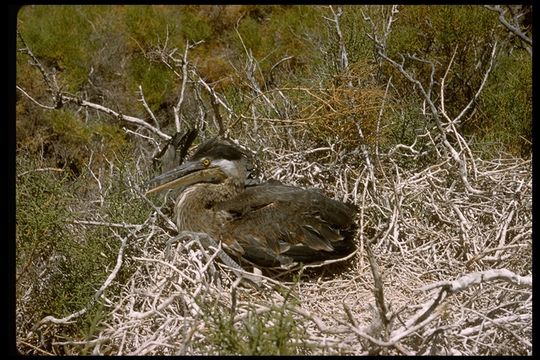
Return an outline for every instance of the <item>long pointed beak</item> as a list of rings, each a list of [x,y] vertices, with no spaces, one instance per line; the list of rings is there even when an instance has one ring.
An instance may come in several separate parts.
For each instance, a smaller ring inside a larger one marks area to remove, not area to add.
[[[223,181],[227,177],[219,168],[215,167],[206,168],[198,161],[188,161],[180,166],[152,179],[148,182],[148,185],[152,186],[144,195],[175,188],[188,186],[196,183],[207,182],[215,183]]]

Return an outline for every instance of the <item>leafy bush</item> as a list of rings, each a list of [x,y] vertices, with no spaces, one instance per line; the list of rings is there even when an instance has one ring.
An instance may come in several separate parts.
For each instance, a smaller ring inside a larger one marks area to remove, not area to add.
[[[479,116],[473,117],[465,124],[464,130],[468,134],[475,136],[479,148],[487,152],[487,156],[497,156],[501,151],[510,153],[527,158],[531,155],[532,143],[532,60],[529,54],[522,50],[510,55],[503,54],[500,58],[497,66],[487,84],[479,105]]]
[[[18,329],[23,329],[38,322],[43,316],[51,314],[67,314],[78,309],[89,297],[93,287],[101,278],[91,280],[87,275],[94,272],[93,263],[101,258],[94,256],[88,258],[89,252],[80,253],[79,237],[74,235],[66,225],[72,218],[70,207],[75,201],[76,186],[72,185],[64,172],[50,171],[35,171],[36,162],[19,156],[17,160],[18,173],[16,199],[16,240],[17,256],[16,260],[17,278],[17,293],[19,317]],[[87,273],[88,267],[93,268]]]
[[[234,319],[237,314],[221,308],[218,304],[213,304],[205,308],[204,312],[208,329],[207,341],[212,349],[211,352],[223,355],[294,355],[305,354],[306,350],[301,344],[305,330],[302,325],[295,320],[290,311],[286,309],[287,301],[281,306],[272,305],[268,311],[259,311],[253,306],[247,307],[244,319],[237,324],[234,323]]]
[[[60,318],[78,311],[86,306],[109,273],[116,261],[120,243],[106,226],[89,226],[77,225],[75,221],[83,219],[108,219],[112,221],[138,223],[146,216],[148,209],[140,199],[134,200],[125,179],[132,170],[127,166],[117,172],[110,178],[102,177],[104,187],[111,183],[109,190],[100,194],[106,199],[101,207],[94,199],[99,198],[99,190],[92,183],[90,174],[85,170],[75,181],[65,170],[37,167],[46,165],[24,156],[17,156],[16,225],[17,318],[18,335],[25,337],[22,332],[38,323],[44,316],[53,315]],[[86,338],[96,329],[91,325],[103,310],[98,307],[93,309],[71,326],[65,326],[62,331],[65,336],[75,336],[79,331],[86,332]],[[124,266],[118,276],[119,281],[130,273],[129,266]],[[126,236],[125,230],[118,229],[118,234]],[[61,334],[49,334],[45,331],[45,338]],[[83,325],[89,321],[89,328]],[[47,339],[47,349],[51,349]]]
[[[32,48],[50,68],[56,69],[58,79],[66,85],[66,90],[74,92],[80,89],[86,80],[90,65],[91,56],[99,50],[89,40],[92,34],[92,18],[96,14],[83,6],[70,7],[66,6],[42,5],[30,5],[21,9],[18,19],[20,25],[24,30],[25,37]]]

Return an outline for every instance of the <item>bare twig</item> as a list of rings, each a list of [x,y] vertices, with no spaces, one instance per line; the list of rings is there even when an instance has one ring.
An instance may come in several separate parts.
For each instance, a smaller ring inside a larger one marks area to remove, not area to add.
[[[338,12],[334,11],[332,4],[329,7],[333,15],[333,19],[327,18],[324,19],[334,22],[338,38],[339,46],[339,62],[340,66],[339,66],[342,71],[347,71],[349,68],[348,56],[343,36],[340,25],[340,19],[343,14],[342,6],[337,6],[337,11]],[[349,84],[352,86],[352,83]]]
[[[73,103],[80,106],[96,110],[102,112],[126,122],[143,127],[162,138],[166,140],[170,139],[170,136],[162,132],[157,126],[157,120],[155,127],[145,121],[136,117],[125,115],[115,111],[102,105],[87,101],[80,98],[62,93],[61,89],[58,85],[54,76],[49,74],[41,63],[26,44],[20,33],[18,35],[25,48],[18,50],[27,54],[32,60],[32,65],[38,68],[42,75],[50,93],[52,94],[55,105],[54,107],[41,104],[31,97],[28,93],[18,86],[17,87],[22,93],[39,106],[50,110],[59,108],[66,103]]]
[[[16,175],[18,176],[16,177],[21,177],[30,173],[35,172],[44,172],[49,171],[58,172],[62,172],[65,170],[63,169],[57,168],[53,168],[47,167],[49,168],[40,168],[26,171]]]
[[[136,125],[141,126],[154,133],[164,140],[168,140],[172,137],[164,133],[159,129],[151,125],[142,119],[135,117],[122,114],[104,106],[97,104],[75,97],[62,94],[61,96],[63,101],[66,102],[77,104],[77,105],[93,109],[107,114],[120,120]]]
[[[471,286],[491,281],[502,280],[513,284],[517,286],[532,288],[532,276],[520,276],[506,269],[494,269],[490,270],[468,274],[454,281],[443,281],[427,285],[422,287],[421,290],[425,291],[439,287],[443,287],[450,293],[454,293],[465,290]]]
[[[20,91],[29,99],[37,105],[45,109],[50,110],[55,110],[56,108],[56,106],[48,106],[40,103],[27,93],[24,89],[17,85],[16,84],[16,88]]]
[[[155,127],[158,129],[159,129],[159,124],[154,114],[148,105],[144,96],[143,90],[141,85],[138,86],[140,97],[139,101],[141,101],[143,105],[143,106],[150,116],[154,122]]]
[[[531,48],[527,48],[528,52],[532,54],[532,39],[525,34],[521,29],[519,23],[510,24],[506,17],[507,10],[503,9],[501,5],[497,5],[493,6],[489,5],[484,5],[484,7],[490,10],[497,12],[499,15],[499,21],[510,31],[524,42],[531,47]]]
[[[180,123],[181,109],[184,101],[185,95],[186,86],[188,79],[188,59],[187,61],[188,50],[194,46],[190,46],[188,41],[186,41],[186,45],[181,63],[182,75],[182,83],[180,88],[180,92],[177,104],[173,108],[175,123],[175,127],[177,132],[181,132],[181,121]]]

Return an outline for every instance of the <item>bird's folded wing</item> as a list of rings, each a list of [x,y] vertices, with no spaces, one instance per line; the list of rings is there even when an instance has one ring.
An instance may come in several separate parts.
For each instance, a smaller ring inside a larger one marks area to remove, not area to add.
[[[243,247],[245,257],[259,263],[278,264],[285,264],[293,260],[298,261],[320,260],[350,247],[350,239],[346,239],[342,232],[346,232],[353,224],[354,210],[346,205],[328,198],[318,192],[282,185],[261,185],[248,188],[237,197],[216,205],[216,210],[229,212],[231,220],[224,224],[222,240],[226,243],[236,241]]]

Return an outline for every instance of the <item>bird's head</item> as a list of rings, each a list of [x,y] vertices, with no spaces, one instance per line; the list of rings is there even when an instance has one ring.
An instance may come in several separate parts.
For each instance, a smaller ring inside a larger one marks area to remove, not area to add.
[[[160,175],[154,178],[148,182],[149,190],[145,193],[147,194],[170,189],[184,187],[199,183],[220,183],[227,179],[232,179],[239,183],[243,184],[246,179],[246,168],[245,155],[241,149],[232,142],[222,139],[215,138],[200,145],[195,153],[187,160],[179,166]]]

